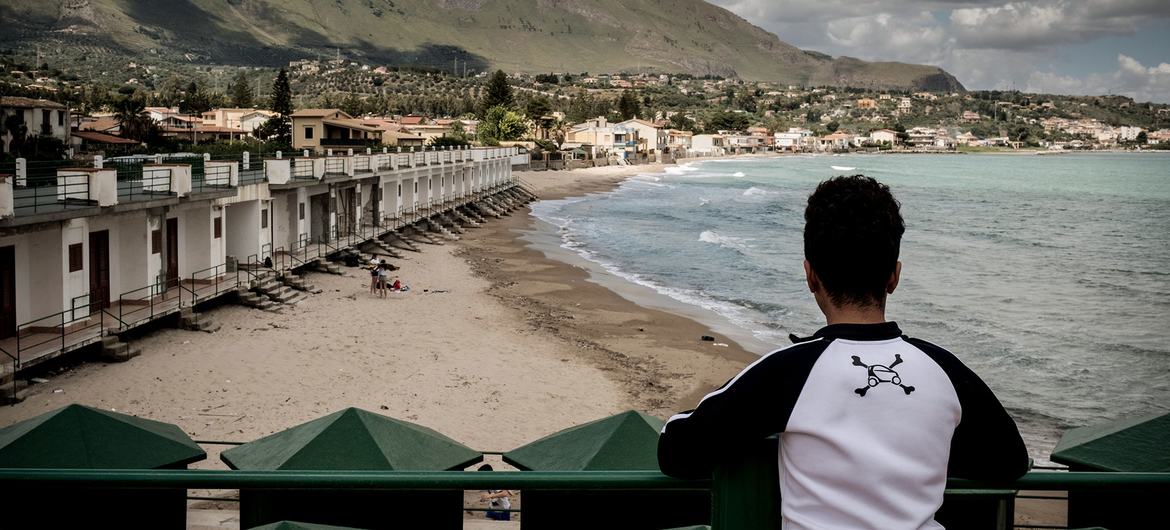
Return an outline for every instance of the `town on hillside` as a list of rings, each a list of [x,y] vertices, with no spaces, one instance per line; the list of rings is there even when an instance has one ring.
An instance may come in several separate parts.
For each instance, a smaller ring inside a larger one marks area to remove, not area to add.
[[[0,107],[3,160],[110,157],[171,151],[187,151],[226,154],[253,151],[327,152],[357,148],[417,150],[506,143],[529,149],[536,167],[555,167],[560,160],[634,162],[672,157],[769,152],[962,152],[1030,149],[1035,150],[1170,149],[1170,105],[1135,102],[1123,96],[1082,97],[1028,94],[1012,91],[956,92],[910,92],[877,88],[809,87],[665,73],[545,74],[538,75],[428,70],[362,64],[344,59],[292,61],[278,72],[254,68],[206,67],[185,78],[159,67],[127,63],[121,82],[90,82],[46,64],[26,64],[9,55],[0,57]]]

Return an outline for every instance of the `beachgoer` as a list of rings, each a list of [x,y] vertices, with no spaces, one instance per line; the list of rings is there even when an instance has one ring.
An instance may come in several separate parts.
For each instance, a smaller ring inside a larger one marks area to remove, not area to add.
[[[393,291],[398,291],[402,290],[403,286],[398,276],[393,278],[393,282],[390,288]]]
[[[378,287],[379,273],[379,265],[377,259],[371,259],[369,263],[370,276],[369,283],[369,290],[370,294],[375,294]]]
[[[387,281],[389,273],[388,267],[385,261],[382,260],[377,270],[378,275],[377,282],[378,283],[380,296],[384,298],[387,296]]]
[[[767,437],[779,433],[778,463],[781,516],[785,528],[941,529],[933,517],[941,506],[947,477],[1010,481],[1028,470],[1028,454],[1015,424],[988,387],[950,352],[926,341],[904,335],[895,322],[885,320],[885,301],[898,285],[901,268],[899,249],[904,227],[898,204],[886,186],[868,177],[857,175],[823,181],[809,198],[805,216],[804,244],[806,281],[828,324],[809,338],[792,337],[795,344],[763,356],[699,402],[695,409],[671,417],[663,428],[658,447],[659,468],[668,475],[687,478],[710,478],[715,467],[730,461]],[[940,260],[929,265],[947,266]]]
[[[489,508],[486,512],[486,518],[494,520],[506,521],[510,520],[510,512],[508,511],[511,507],[510,498],[511,494],[511,490],[492,490],[488,489],[480,497],[481,501],[489,503]],[[491,464],[484,464],[478,468],[478,471],[493,471]]]

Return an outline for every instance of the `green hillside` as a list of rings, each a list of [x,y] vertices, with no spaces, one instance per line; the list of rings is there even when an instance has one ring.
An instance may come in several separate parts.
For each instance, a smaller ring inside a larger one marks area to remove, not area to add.
[[[163,2],[151,0],[0,0],[0,14],[5,26],[0,46],[13,47],[44,43],[88,47],[98,52],[125,55],[153,54],[167,60],[214,64],[280,65],[288,60],[340,53],[346,57],[376,64],[425,66],[473,71],[497,68],[512,72],[592,72],[649,71],[728,76],[785,83],[953,90],[963,88],[953,77],[936,67],[895,63],[871,63],[804,52],[723,9],[699,0],[172,0]]]

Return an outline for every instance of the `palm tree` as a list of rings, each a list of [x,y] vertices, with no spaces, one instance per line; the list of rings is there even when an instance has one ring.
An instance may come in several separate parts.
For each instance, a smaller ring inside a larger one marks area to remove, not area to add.
[[[3,123],[3,132],[7,134],[10,139],[7,145],[9,153],[13,154],[20,153],[28,135],[27,126],[23,119],[23,115],[19,112],[6,118]]]
[[[121,136],[127,138],[145,142],[152,136],[155,126],[152,120],[144,114],[145,107],[143,101],[135,98],[127,98],[115,104],[115,117],[119,124]]]

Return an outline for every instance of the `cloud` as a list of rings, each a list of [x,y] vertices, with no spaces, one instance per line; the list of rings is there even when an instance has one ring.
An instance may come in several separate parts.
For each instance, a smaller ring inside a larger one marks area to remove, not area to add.
[[[1150,1],[1144,0],[1051,0],[1035,2],[1014,2],[996,6],[959,8],[952,10],[949,17],[952,32],[960,48],[1010,49],[1014,50],[1044,48],[1063,44],[1085,42],[1108,36],[1134,34],[1147,17],[1170,16],[1170,3],[1163,0]]]
[[[842,48],[864,51],[868,59],[896,57],[907,61],[936,63],[942,60],[944,51],[949,48],[948,38],[945,31],[930,13],[924,11],[916,14],[897,16],[885,13],[867,16],[836,19],[827,22],[826,33],[833,44]]]
[[[1048,87],[1044,91],[1075,94],[1122,93],[1155,101],[1170,101],[1161,64],[1149,68],[1128,57],[1112,63],[1102,41],[1091,63],[1079,63],[1079,70],[1099,73],[1073,76],[1066,71],[1052,71],[1050,64],[1069,64],[1070,54],[1096,45],[1100,39],[1144,33],[1138,41],[1147,54],[1154,49],[1170,49],[1170,0],[711,0],[775,34],[793,45],[838,56],[847,55],[871,61],[898,61],[929,64],[945,68],[971,89],[1025,89]],[[1113,48],[1112,53],[1127,51]]]
[[[1076,77],[1058,74],[1053,72],[1033,72],[1028,78],[1023,90],[1033,92],[1085,95],[1119,94],[1131,97],[1136,101],[1170,102],[1170,63],[1161,63],[1156,66],[1147,67],[1138,61],[1123,54],[1119,54],[1117,60],[1117,69],[1111,73],[1101,74],[1092,74],[1082,77]]]

